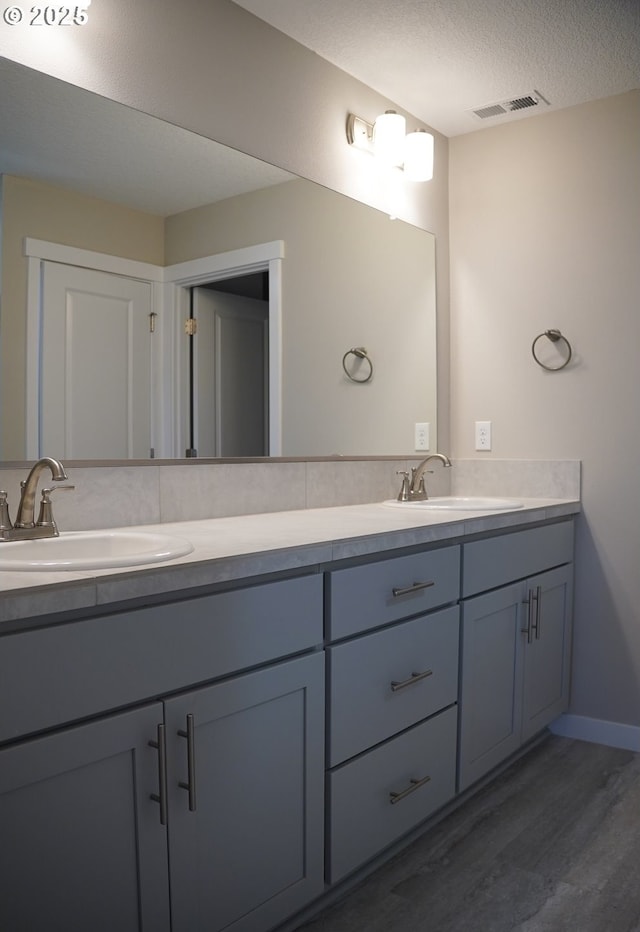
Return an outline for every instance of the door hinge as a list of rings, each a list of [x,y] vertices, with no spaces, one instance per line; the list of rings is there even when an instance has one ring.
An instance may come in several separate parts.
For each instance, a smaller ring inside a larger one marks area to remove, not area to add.
[[[194,318],[190,318],[185,321],[185,334],[191,336],[197,333],[197,320]]]
[[[157,316],[158,316],[156,312],[151,312],[149,315],[149,332],[154,334],[156,327],[156,320]]]

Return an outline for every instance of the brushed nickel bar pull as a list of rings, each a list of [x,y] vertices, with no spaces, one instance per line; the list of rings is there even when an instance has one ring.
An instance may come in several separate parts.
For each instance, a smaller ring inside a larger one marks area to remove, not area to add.
[[[179,782],[178,786],[188,792],[188,801],[189,811],[196,812],[195,760],[195,748],[194,744],[195,732],[194,718],[193,714],[187,714],[186,718],[187,730],[180,729],[176,734],[187,739],[187,761],[188,775],[187,782]]]
[[[431,669],[419,673],[413,672],[410,677],[403,681],[391,681],[391,690],[394,692],[401,690],[426,678],[434,674]]]
[[[536,586],[535,595],[532,591],[532,600],[535,605],[535,621],[533,628],[535,631],[535,636],[536,640],[539,640],[541,636],[541,586]]]
[[[164,724],[157,724],[157,741],[148,741],[148,745],[153,748],[157,749],[158,754],[159,794],[150,794],[150,799],[158,803],[160,807],[160,825],[167,826],[167,810],[168,806],[167,795],[166,752],[166,737]]]
[[[398,803],[421,787],[427,784],[432,779],[428,775],[421,779],[410,779],[410,786],[401,792],[397,793],[392,791],[389,794],[389,801],[392,805]]]
[[[428,588],[433,587],[436,583],[433,581],[428,581],[426,582],[414,582],[411,586],[402,588],[394,587],[392,591],[393,596],[396,597],[419,591]]]
[[[527,626],[521,629],[521,633],[527,635],[527,643],[532,643],[533,637],[532,615],[533,605],[533,594],[532,590],[529,590],[527,599],[523,600],[523,604],[527,606]]]

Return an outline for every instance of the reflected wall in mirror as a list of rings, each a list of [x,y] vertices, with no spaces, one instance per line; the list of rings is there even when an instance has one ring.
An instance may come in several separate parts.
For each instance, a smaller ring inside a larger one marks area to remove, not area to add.
[[[0,169],[3,173],[1,350],[2,354],[2,458],[23,459],[26,455],[26,377],[28,277],[23,241],[28,237],[163,268],[279,240],[285,245],[281,269],[281,449],[268,451],[286,456],[363,455],[405,455],[414,452],[414,423],[431,424],[431,449],[435,449],[436,411],[435,284],[433,236],[338,194],[185,131],[7,61],[1,62],[0,76],[10,91],[0,109],[1,125],[14,127],[12,138],[4,133],[0,145]],[[186,370],[175,324],[175,309],[160,299],[156,332],[164,341],[161,373],[151,373],[149,404],[165,428],[156,455],[183,456],[187,431],[184,406]],[[374,363],[374,377],[363,385],[348,380],[341,365],[345,351],[364,345]],[[70,381],[65,361],[69,347],[63,339],[57,352],[63,377]],[[65,456],[63,438],[58,450],[49,439],[46,454]],[[94,454],[101,459],[119,455],[101,450]],[[206,417],[204,399],[200,399],[200,415]],[[163,290],[155,285],[152,300]]]

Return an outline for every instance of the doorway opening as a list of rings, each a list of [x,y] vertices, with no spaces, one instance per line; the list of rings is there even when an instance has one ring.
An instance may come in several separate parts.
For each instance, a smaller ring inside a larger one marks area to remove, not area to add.
[[[185,329],[188,346],[188,434],[185,454],[189,457],[259,457],[269,455],[269,269],[258,271],[188,286],[189,316]]]

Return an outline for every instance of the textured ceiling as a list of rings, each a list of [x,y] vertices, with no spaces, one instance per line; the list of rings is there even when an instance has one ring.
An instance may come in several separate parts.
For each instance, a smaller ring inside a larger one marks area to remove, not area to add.
[[[443,134],[451,137],[491,125],[640,88],[640,0],[319,0],[233,0],[238,4],[374,89]],[[536,89],[551,104],[481,121],[468,111],[531,93]]]

